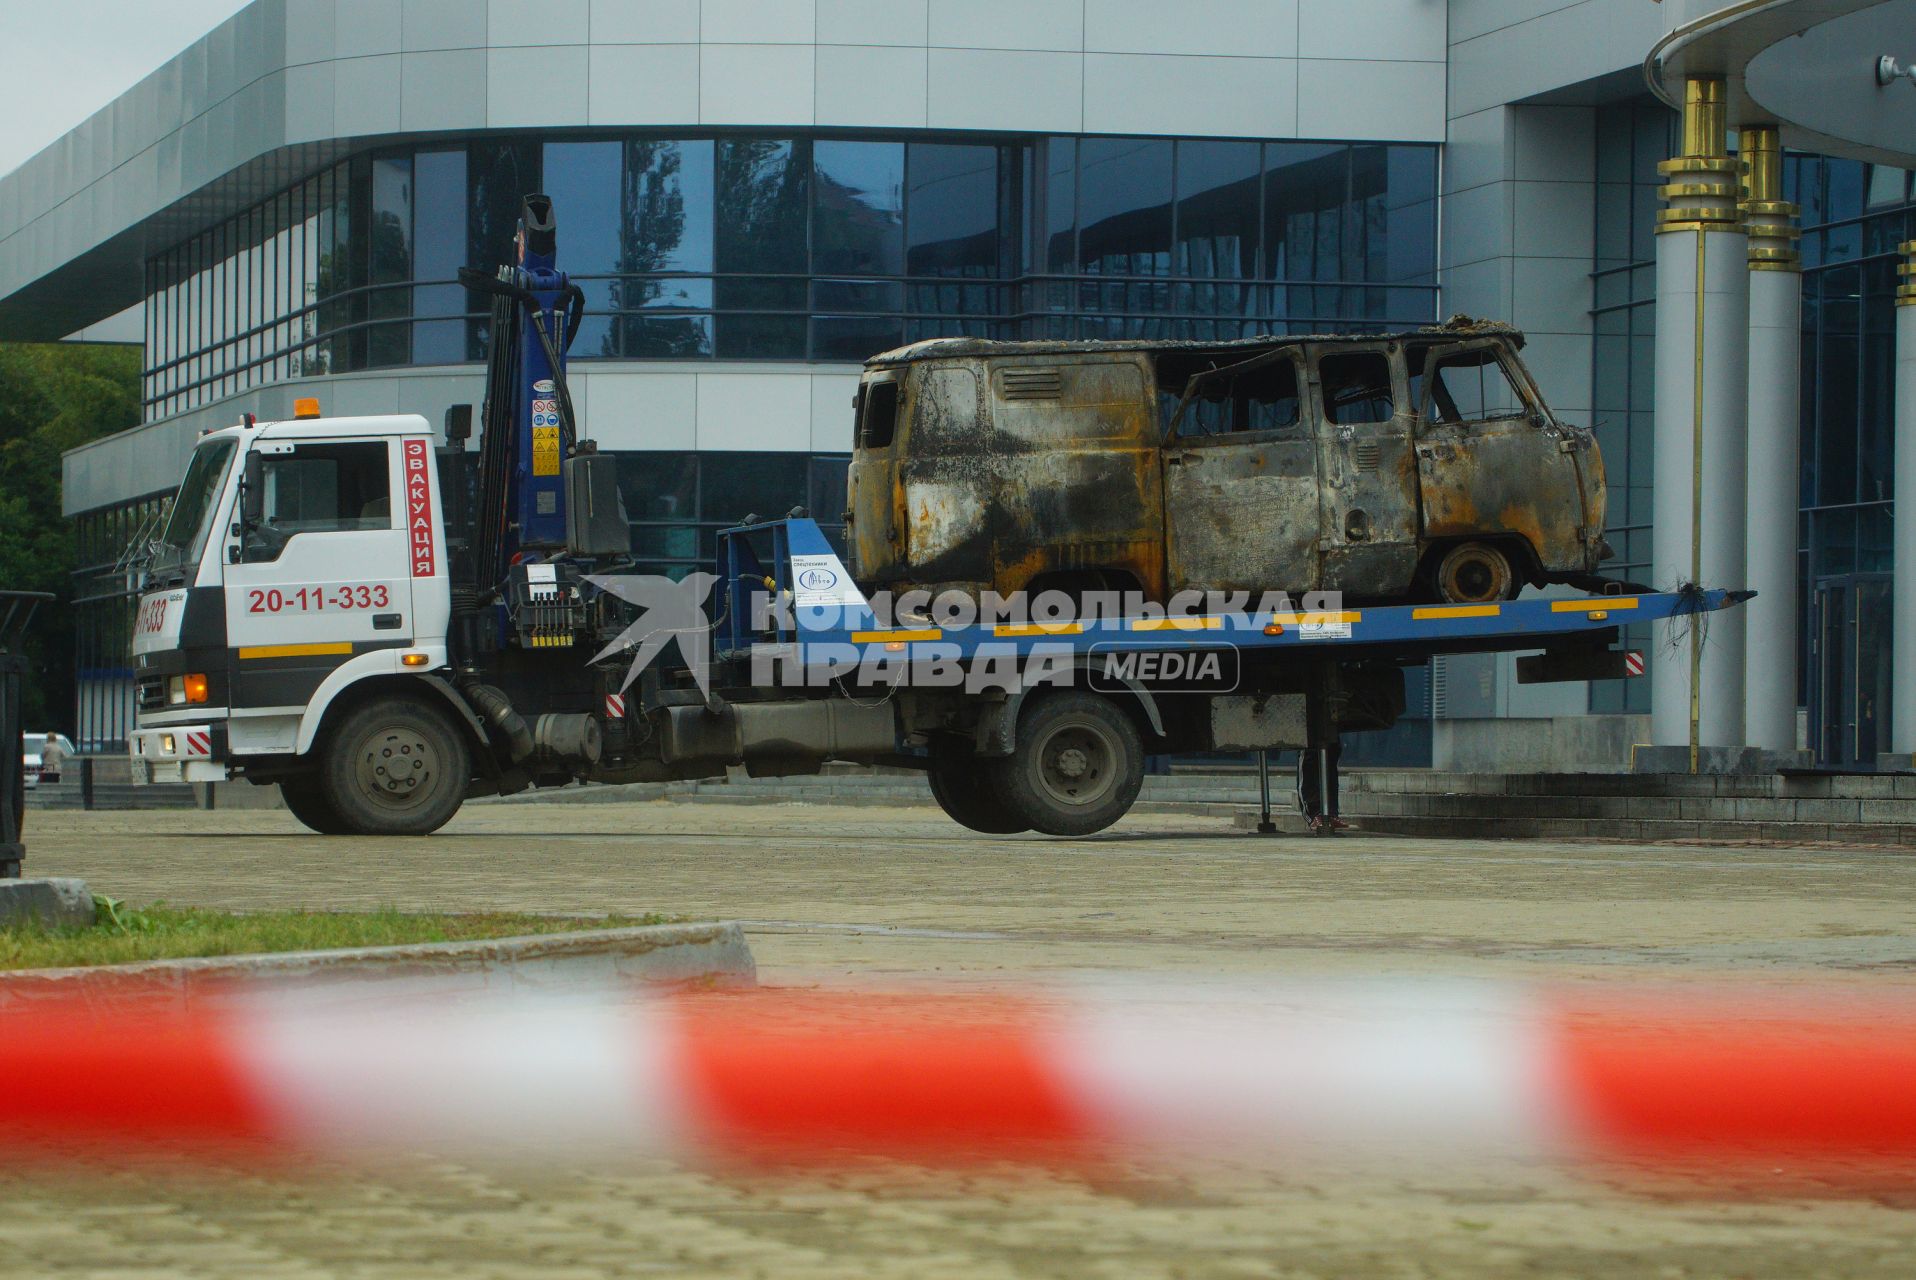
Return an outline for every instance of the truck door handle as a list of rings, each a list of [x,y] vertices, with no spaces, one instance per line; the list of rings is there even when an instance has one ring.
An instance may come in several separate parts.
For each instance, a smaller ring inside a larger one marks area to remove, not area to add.
[[[393,630],[400,629],[403,624],[403,616],[398,613],[373,614],[372,623],[375,630]]]
[[[1176,466],[1188,463],[1195,464],[1202,460],[1201,455],[1191,451],[1182,452],[1166,455],[1166,464]]]

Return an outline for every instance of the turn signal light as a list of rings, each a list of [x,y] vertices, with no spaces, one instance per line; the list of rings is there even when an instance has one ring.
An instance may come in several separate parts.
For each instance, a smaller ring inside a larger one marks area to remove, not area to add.
[[[401,655],[402,665],[406,667],[422,667],[427,665],[430,659],[426,653],[416,652],[411,652]]]
[[[168,683],[168,699],[168,705],[203,704],[208,700],[208,684],[206,675],[202,673],[192,673],[186,675],[171,677]]]
[[[301,397],[294,400],[294,418],[299,419],[312,419],[321,417],[320,402],[316,397]]]

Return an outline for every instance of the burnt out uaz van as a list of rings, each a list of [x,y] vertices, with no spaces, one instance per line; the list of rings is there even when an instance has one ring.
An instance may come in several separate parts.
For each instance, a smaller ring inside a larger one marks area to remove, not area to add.
[[[1513,596],[1525,583],[1586,585],[1606,556],[1604,469],[1591,432],[1553,417],[1519,357],[1523,335],[1507,326],[1463,321],[1391,335],[1282,337],[1220,343],[923,341],[869,359],[859,390],[848,527],[852,573],[865,588],[984,591],[1139,590],[1158,601],[1184,590],[1340,590],[1356,600],[1486,602]]]

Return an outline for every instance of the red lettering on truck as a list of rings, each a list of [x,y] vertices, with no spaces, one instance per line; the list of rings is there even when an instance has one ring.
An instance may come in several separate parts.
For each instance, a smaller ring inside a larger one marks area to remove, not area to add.
[[[429,447],[423,439],[404,440],[403,458],[406,498],[407,522],[411,575],[415,578],[435,576],[436,566],[433,521],[428,470],[431,464]]]

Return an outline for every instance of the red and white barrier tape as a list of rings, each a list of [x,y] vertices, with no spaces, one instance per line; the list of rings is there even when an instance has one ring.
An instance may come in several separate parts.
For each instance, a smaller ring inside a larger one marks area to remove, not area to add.
[[[1320,1153],[1597,1157],[1916,1160],[1916,1009],[1908,1001],[1838,1009],[1819,999],[1780,1008],[1642,997],[1592,1000],[1503,987],[1415,983],[1385,988],[1327,986],[1278,994],[1073,990],[1049,997],[767,991],[559,1003],[527,998],[399,1009],[318,1001],[297,990],[243,992],[181,1012],[127,1013],[68,1000],[38,1000],[0,1017],[0,1150],[54,1147],[79,1129],[157,1145],[262,1143],[274,1150],[357,1154],[384,1148],[591,1155],[669,1153],[817,1158],[866,1151],[915,1157],[1067,1160],[1134,1146],[1181,1147],[1273,1159]]]

